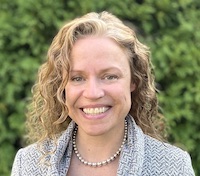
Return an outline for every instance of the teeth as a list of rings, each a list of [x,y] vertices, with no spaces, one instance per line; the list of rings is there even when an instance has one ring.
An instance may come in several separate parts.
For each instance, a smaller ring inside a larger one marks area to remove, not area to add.
[[[108,109],[108,107],[101,107],[99,108],[84,108],[83,111],[87,114],[94,115],[103,113],[107,111]]]

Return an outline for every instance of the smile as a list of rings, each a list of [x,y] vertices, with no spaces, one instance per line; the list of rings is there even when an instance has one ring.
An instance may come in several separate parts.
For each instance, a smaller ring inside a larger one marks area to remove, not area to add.
[[[97,108],[83,108],[83,112],[86,114],[91,115],[95,115],[100,114],[105,112],[110,108],[106,107],[101,107]]]

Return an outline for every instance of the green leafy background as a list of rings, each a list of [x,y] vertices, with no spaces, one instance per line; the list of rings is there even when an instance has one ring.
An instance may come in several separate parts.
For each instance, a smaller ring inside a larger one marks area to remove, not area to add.
[[[200,175],[200,88],[200,1],[196,0],[112,0],[60,0],[56,1],[50,0],[17,0],[13,1],[5,0],[0,0],[0,175],[5,176],[10,175],[10,172],[15,154],[18,149],[24,146],[22,138],[24,132],[25,110],[30,91],[35,79],[39,65],[44,62],[47,50],[54,36],[63,23],[67,21],[91,11],[99,12],[106,10],[116,15],[127,23],[136,26],[140,40],[151,48],[153,63],[155,67],[156,80],[157,86],[160,90],[159,97],[160,105],[167,122],[169,131],[169,142],[177,145],[188,151],[191,155],[196,175]]]

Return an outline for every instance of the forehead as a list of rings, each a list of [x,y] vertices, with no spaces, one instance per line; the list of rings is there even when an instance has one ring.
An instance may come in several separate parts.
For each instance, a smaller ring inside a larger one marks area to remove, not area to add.
[[[84,63],[88,64],[99,63],[99,66],[111,64],[112,65],[117,65],[115,64],[127,66],[129,65],[128,60],[128,55],[126,51],[121,47],[114,40],[107,37],[99,37],[89,36],[91,37],[87,37],[77,40],[75,43],[73,47],[70,55],[71,65],[72,67],[79,66],[83,65]]]

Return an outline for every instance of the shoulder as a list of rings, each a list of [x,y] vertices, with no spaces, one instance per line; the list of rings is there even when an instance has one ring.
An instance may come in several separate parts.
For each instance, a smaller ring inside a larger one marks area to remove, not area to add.
[[[16,155],[14,161],[11,174],[13,176],[24,175],[28,175],[32,174],[34,175],[38,175],[42,173],[45,173],[45,167],[41,169],[39,168],[42,168],[37,166],[41,164],[40,160],[41,162],[42,158],[42,153],[38,148],[36,144],[33,144],[19,150]]]
[[[37,143],[28,146],[19,150],[16,155],[14,161],[12,169],[12,172],[11,176],[17,176],[21,175],[25,176],[32,175],[47,175],[48,172],[52,172],[57,171],[57,168],[59,168],[59,171],[65,169],[66,165],[62,164],[65,163],[70,160],[69,159],[71,155],[72,150],[71,139],[72,134],[75,124],[76,123],[72,121],[69,125],[66,130],[61,133],[59,135],[57,140],[48,140],[48,139],[40,143],[36,144]],[[65,157],[63,159],[63,155],[64,153]]]
[[[175,146],[165,142],[160,141],[154,138],[147,135],[144,135],[145,150],[146,149],[148,151],[155,152],[155,155],[158,151],[160,156],[160,154],[165,154],[167,153],[170,154],[177,153],[179,155],[180,153],[180,155],[184,153],[185,152],[181,149]]]
[[[178,174],[185,175],[194,175],[194,173],[191,162],[191,159],[188,153],[177,147],[167,143],[162,142],[149,136],[145,135],[144,138],[144,151],[145,153],[144,166],[150,168],[151,172],[152,174],[152,172],[158,175],[166,174],[173,175],[180,175]]]
[[[16,155],[16,157],[19,156],[23,158],[26,158],[33,157],[33,156],[37,158],[39,156],[40,156],[39,148],[38,148],[37,144],[32,144],[28,146],[20,149],[19,150]]]

